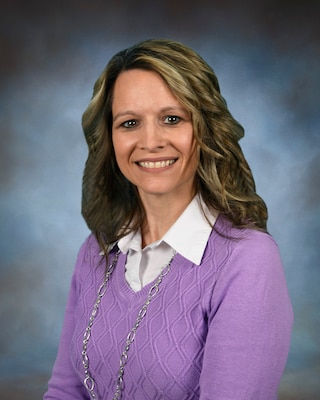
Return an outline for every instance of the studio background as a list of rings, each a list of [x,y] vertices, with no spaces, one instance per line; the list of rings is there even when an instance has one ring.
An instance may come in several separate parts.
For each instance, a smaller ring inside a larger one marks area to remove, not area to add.
[[[295,323],[288,363],[281,385],[280,400],[320,400],[320,292],[319,288],[320,234],[320,127],[319,118],[320,54],[319,1],[313,1],[189,1],[174,0],[156,1],[22,1],[1,1],[0,44],[1,48],[0,93],[1,142],[0,159],[1,194],[0,203],[0,259],[0,398],[4,400],[19,399],[41,399],[55,359],[69,284],[77,252],[89,232],[81,216],[81,181],[87,150],[81,127],[81,116],[90,99],[94,82],[111,56],[116,52],[140,40],[153,37],[173,38],[192,47],[208,61],[218,76],[223,94],[233,115],[245,127],[246,135],[241,144],[255,177],[258,192],[265,200],[269,209],[269,230],[279,244],[295,313]]]

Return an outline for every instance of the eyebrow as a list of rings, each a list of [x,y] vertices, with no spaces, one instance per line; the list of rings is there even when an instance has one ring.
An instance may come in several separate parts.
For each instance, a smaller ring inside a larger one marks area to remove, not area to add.
[[[126,111],[117,113],[113,118],[113,122],[114,121],[121,117],[126,116],[133,116],[137,115],[137,113],[133,111],[129,110]]]
[[[160,109],[160,113],[165,113],[182,112],[186,114],[190,115],[190,113],[187,109],[183,107],[173,106],[169,106]],[[135,111],[129,110],[125,110],[127,111],[120,112],[116,114],[113,118],[113,122],[117,120],[118,118],[126,116],[137,116],[139,113]]]

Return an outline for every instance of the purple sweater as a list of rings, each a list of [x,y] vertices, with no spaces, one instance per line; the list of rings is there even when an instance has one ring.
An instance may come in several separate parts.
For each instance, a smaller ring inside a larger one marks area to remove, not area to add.
[[[125,389],[121,398],[142,400],[153,399],[182,400],[186,399],[215,400],[277,400],[277,390],[288,355],[293,318],[292,309],[277,245],[269,235],[254,230],[233,228],[221,215],[216,222],[217,229],[233,238],[227,238],[212,231],[200,265],[194,265],[179,254],[174,257],[170,271],[161,284],[158,293],[151,302],[130,349],[124,375]],[[83,384],[84,374],[81,355],[83,335],[104,274],[104,265],[98,265],[101,259],[100,250],[94,236],[90,235],[80,250],[73,275],[58,354],[44,399],[67,400],[90,399]],[[115,390],[120,356],[125,344],[126,336],[131,329],[152,285],[148,285],[138,292],[134,292],[125,280],[125,269],[126,255],[121,253],[117,265],[111,277],[94,323],[88,347],[90,370],[96,384],[97,399],[111,400]]]

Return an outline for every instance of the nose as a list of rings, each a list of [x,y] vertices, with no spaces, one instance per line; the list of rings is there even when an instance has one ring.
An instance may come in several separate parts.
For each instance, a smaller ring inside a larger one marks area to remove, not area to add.
[[[140,148],[145,150],[152,151],[163,148],[165,145],[166,141],[161,128],[157,123],[153,121],[154,122],[149,122],[144,124],[144,126],[141,130],[140,143],[139,141]]]

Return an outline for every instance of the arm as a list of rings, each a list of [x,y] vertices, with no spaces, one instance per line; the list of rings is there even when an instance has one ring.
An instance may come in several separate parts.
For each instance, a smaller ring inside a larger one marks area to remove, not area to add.
[[[74,309],[78,297],[77,272],[82,264],[86,254],[87,246],[87,240],[81,248],[77,260],[74,273],[72,279],[67,303],[64,321],[57,356],[53,369],[52,376],[48,383],[48,390],[44,396],[44,400],[80,400],[89,399],[88,395],[80,378],[76,373],[70,358],[70,353],[71,343],[73,335],[75,322],[74,319]]]
[[[277,245],[270,236],[255,231],[249,239],[245,238],[237,242],[226,264],[219,270],[211,301],[212,307],[208,322],[209,327],[204,354],[203,367],[200,380],[201,393],[200,400],[276,400],[278,387],[285,365],[289,349],[291,331],[292,327],[292,310]]]

